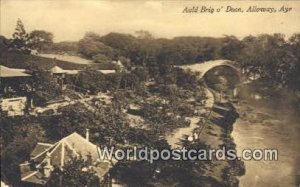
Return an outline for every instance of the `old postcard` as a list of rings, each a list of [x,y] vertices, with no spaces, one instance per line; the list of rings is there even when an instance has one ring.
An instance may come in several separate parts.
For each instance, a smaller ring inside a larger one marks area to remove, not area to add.
[[[300,6],[300,1],[270,1],[250,0],[246,1],[198,0],[0,0],[0,119],[1,187],[240,187],[295,187],[300,185]]]

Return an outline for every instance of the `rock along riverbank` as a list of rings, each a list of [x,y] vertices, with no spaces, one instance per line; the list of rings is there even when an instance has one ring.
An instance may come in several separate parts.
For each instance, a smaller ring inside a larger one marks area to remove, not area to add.
[[[220,149],[224,147],[227,150],[232,149],[236,151],[236,144],[235,144],[231,134],[233,130],[233,126],[239,115],[236,110],[232,103],[226,102],[228,103],[215,103],[212,109],[211,113],[210,118],[200,137],[200,141],[202,141],[206,144],[212,149]],[[218,181],[219,186],[226,186],[235,187],[239,186],[239,182],[238,177],[245,174],[245,166],[243,161],[237,160],[229,161],[231,160],[213,160],[210,166],[206,170],[205,174],[207,177],[211,177]]]

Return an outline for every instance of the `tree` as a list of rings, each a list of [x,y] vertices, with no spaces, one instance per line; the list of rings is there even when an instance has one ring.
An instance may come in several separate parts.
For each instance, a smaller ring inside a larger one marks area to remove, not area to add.
[[[0,35],[0,51],[3,52],[8,49],[9,41],[8,39],[3,36]]]
[[[29,35],[29,43],[32,48],[35,49],[39,50],[40,52],[47,48],[51,48],[50,47],[53,43],[53,37],[54,37],[52,33],[42,30],[33,30]]]
[[[109,57],[103,54],[99,53],[99,54],[94,55],[92,58],[94,62],[99,63],[108,63],[112,61],[113,60]]]
[[[116,164],[116,165],[112,170],[112,175],[118,180],[124,184],[128,186],[136,187],[141,186],[148,186],[147,183],[152,180],[153,173],[154,167],[153,165],[146,161],[130,161],[132,162],[126,161],[121,161]]]
[[[50,73],[44,69],[39,67],[33,66],[34,67],[30,67],[30,69],[32,72],[33,78],[34,76],[33,88],[35,88],[34,93],[33,91],[34,96],[34,100],[35,104],[40,105],[42,105],[46,103],[47,101],[58,98],[61,95],[62,91],[59,85],[53,78]]]
[[[15,49],[24,52],[30,52],[29,46],[28,45],[28,41],[29,35],[26,33],[25,28],[20,18],[19,20],[18,18],[16,28],[14,33],[13,34],[13,40],[11,46]]]
[[[137,37],[137,39],[145,39],[150,40],[154,38],[152,34],[148,31],[144,30],[138,30],[140,31],[136,31],[135,33]]]
[[[144,66],[148,66],[155,65],[157,62],[158,51],[159,51],[161,47],[159,43],[155,40],[152,38],[148,36],[140,36],[139,39],[134,42],[131,47],[129,52],[128,56],[132,61],[133,63]]]
[[[288,75],[287,76],[287,83],[289,87],[295,90],[300,90],[300,76],[299,78],[300,71],[300,33],[296,33],[290,37],[289,40],[289,46],[288,50],[292,53],[294,57],[294,61],[291,64],[291,68]]]
[[[164,65],[177,64],[181,64],[185,63],[185,60],[181,52],[182,52],[181,48],[182,44],[181,42],[178,42],[174,40],[170,41],[161,41],[162,43],[162,47],[158,55],[160,56],[158,58],[159,64]]]
[[[45,132],[41,125],[31,118],[7,118],[1,115],[0,125],[1,137],[3,141],[0,146],[1,146],[1,175],[3,174],[12,184],[17,185],[20,180],[19,164],[23,162],[30,156],[30,152],[34,146],[38,142],[49,142],[45,135]]]
[[[115,49],[117,52],[118,57],[123,56],[127,56],[130,49],[130,46],[134,43],[136,39],[134,36],[126,34],[116,33],[110,33],[106,35],[101,37],[101,41],[106,45],[111,47]]]
[[[101,41],[101,37],[97,34],[92,32],[89,32],[85,34],[84,38],[79,41],[78,46],[78,52],[85,56],[86,57],[92,59],[93,57],[96,58],[98,58],[95,56],[100,54],[102,55],[101,59],[104,59],[103,56],[106,56],[109,60],[110,61],[114,58],[115,54],[115,53],[114,49],[106,45]]]
[[[122,73],[121,78],[120,85],[119,85],[121,89],[129,89],[133,90],[138,88],[140,83],[139,79],[135,74],[131,73]]]
[[[52,174],[51,180],[48,183],[52,186],[75,187],[96,187],[100,186],[98,177],[96,174],[96,172],[91,169],[89,169],[90,163],[89,164],[87,160],[84,160],[80,155],[79,157],[75,157],[71,158],[69,162],[67,162],[63,168],[63,172],[62,170],[61,172],[59,168],[55,168]]]
[[[240,52],[243,47],[243,46],[240,40],[234,36],[225,36],[224,40],[223,38],[222,46],[220,52],[222,57],[229,60],[236,60]]]
[[[90,91],[93,94],[95,94],[99,92],[100,91],[106,91],[111,88],[109,87],[110,82],[106,77],[105,75],[100,72],[93,70],[86,70],[88,71],[83,71],[79,73],[77,78],[75,82],[75,85],[79,87],[83,88]]]
[[[61,52],[70,54],[75,55],[78,53],[78,42],[76,41],[77,42],[67,41],[62,41],[64,42],[53,43],[51,47],[51,50],[54,52],[63,53]]]
[[[94,117],[92,113],[82,104],[80,103],[81,104],[69,105],[67,106],[59,109],[60,115],[53,118],[50,118],[49,124],[45,125],[46,131],[49,137],[53,139],[60,139],[74,132],[84,132],[88,125]]]

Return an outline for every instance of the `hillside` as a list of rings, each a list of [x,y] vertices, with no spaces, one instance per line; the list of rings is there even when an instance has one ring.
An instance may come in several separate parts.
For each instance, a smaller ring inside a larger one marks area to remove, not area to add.
[[[0,54],[0,64],[6,66],[13,68],[28,68],[33,66],[37,66],[44,69],[49,69],[54,66],[58,66],[64,69],[74,69],[79,70],[84,69],[88,67],[92,67],[94,69],[113,69],[116,67],[112,64],[103,63],[101,64],[81,64],[69,62],[65,61],[37,56],[19,53],[20,52],[15,52],[1,51]]]

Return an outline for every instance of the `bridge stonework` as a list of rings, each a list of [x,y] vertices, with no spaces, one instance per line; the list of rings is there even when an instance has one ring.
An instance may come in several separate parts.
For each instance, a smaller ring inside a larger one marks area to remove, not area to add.
[[[237,62],[232,61],[228,60],[214,60],[210,61],[205,61],[207,62],[198,63],[190,65],[184,65],[179,67],[181,68],[198,74],[199,81],[201,79],[203,79],[203,81],[206,87],[210,89],[214,94],[216,97],[216,95],[220,95],[220,93],[218,93],[207,85],[205,78],[205,75],[209,72],[217,68],[222,67],[228,67],[235,71],[235,75],[232,76],[238,76],[238,81],[235,85],[235,88],[231,89],[232,93],[231,95],[234,97],[236,97],[238,93],[238,88],[240,84],[244,82],[241,69],[238,67]]]
[[[213,61],[208,61],[200,63],[193,64],[191,65],[184,65],[180,66],[182,69],[186,70],[190,70],[191,72],[200,73],[199,75],[199,79],[203,78],[207,72],[217,67],[219,67],[224,66],[229,67],[235,70],[240,77],[241,79],[241,71],[239,67],[237,66],[237,62],[232,61],[228,60],[211,60]]]

